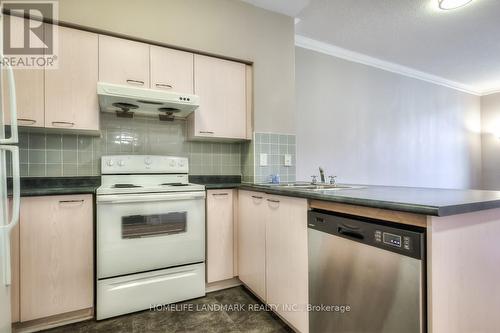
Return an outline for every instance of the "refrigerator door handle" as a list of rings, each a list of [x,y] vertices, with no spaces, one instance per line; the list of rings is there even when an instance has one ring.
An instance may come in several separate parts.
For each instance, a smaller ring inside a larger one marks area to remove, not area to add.
[[[3,239],[3,248],[0,249],[4,255],[5,260],[3,261],[5,266],[3,270],[4,274],[3,279],[6,286],[11,285],[11,269],[10,246],[10,234],[12,230],[17,224],[19,222],[20,204],[20,189],[19,154],[19,150],[17,146],[10,146],[0,145],[0,151],[10,151],[12,156],[12,172],[13,184],[12,207],[11,217],[8,225],[1,226],[1,230],[0,235]]]
[[[11,116],[11,122],[10,126],[11,130],[11,134],[9,138],[0,139],[0,144],[18,144],[18,136],[17,113],[16,95],[15,86],[15,82],[13,70],[11,66],[5,63],[5,68],[6,70],[9,95],[9,109]]]

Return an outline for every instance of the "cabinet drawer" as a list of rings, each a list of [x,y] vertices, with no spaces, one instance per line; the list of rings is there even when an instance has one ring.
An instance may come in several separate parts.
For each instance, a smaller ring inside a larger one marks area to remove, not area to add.
[[[96,317],[98,320],[131,312],[148,309],[152,306],[173,303],[183,300],[197,298],[205,295],[205,264],[197,264],[120,277],[101,280],[97,281],[97,303],[100,305],[97,307]]]

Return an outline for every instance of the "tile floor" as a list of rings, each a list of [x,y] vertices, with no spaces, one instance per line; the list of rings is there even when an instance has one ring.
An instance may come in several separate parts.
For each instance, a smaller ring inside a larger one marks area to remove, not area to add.
[[[293,332],[288,326],[271,312],[261,311],[237,311],[230,309],[224,309],[228,311],[149,311],[149,310],[97,322],[92,320],[53,329],[44,332],[57,333],[75,332],[80,333],[112,333],[153,333],[162,332],[166,333],[177,332],[205,332],[210,333],[214,332],[235,333],[243,332],[268,333],[278,333]],[[229,305],[238,304],[248,310],[251,305],[254,309],[262,303],[243,287],[237,287],[210,293],[205,297],[178,304],[193,304],[194,308],[199,308],[210,305]]]

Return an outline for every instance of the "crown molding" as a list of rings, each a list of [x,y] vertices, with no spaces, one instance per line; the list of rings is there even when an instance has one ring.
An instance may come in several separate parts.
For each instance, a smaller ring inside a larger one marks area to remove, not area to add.
[[[295,45],[299,47],[308,49],[350,61],[381,69],[387,71],[428,82],[471,94],[479,96],[492,93],[498,92],[498,90],[488,92],[479,90],[471,86],[450,80],[414,69],[376,58],[342,48],[297,34],[295,36]]]

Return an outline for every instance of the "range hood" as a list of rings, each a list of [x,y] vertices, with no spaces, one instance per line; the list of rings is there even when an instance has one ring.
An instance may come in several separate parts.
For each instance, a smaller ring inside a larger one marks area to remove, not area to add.
[[[174,118],[184,118],[194,111],[199,105],[199,97],[195,95],[183,94],[172,92],[142,88],[99,82],[97,84],[97,91],[100,109],[103,112],[111,112],[123,117],[132,118],[134,114],[138,115],[158,117],[162,120],[173,120]]]

